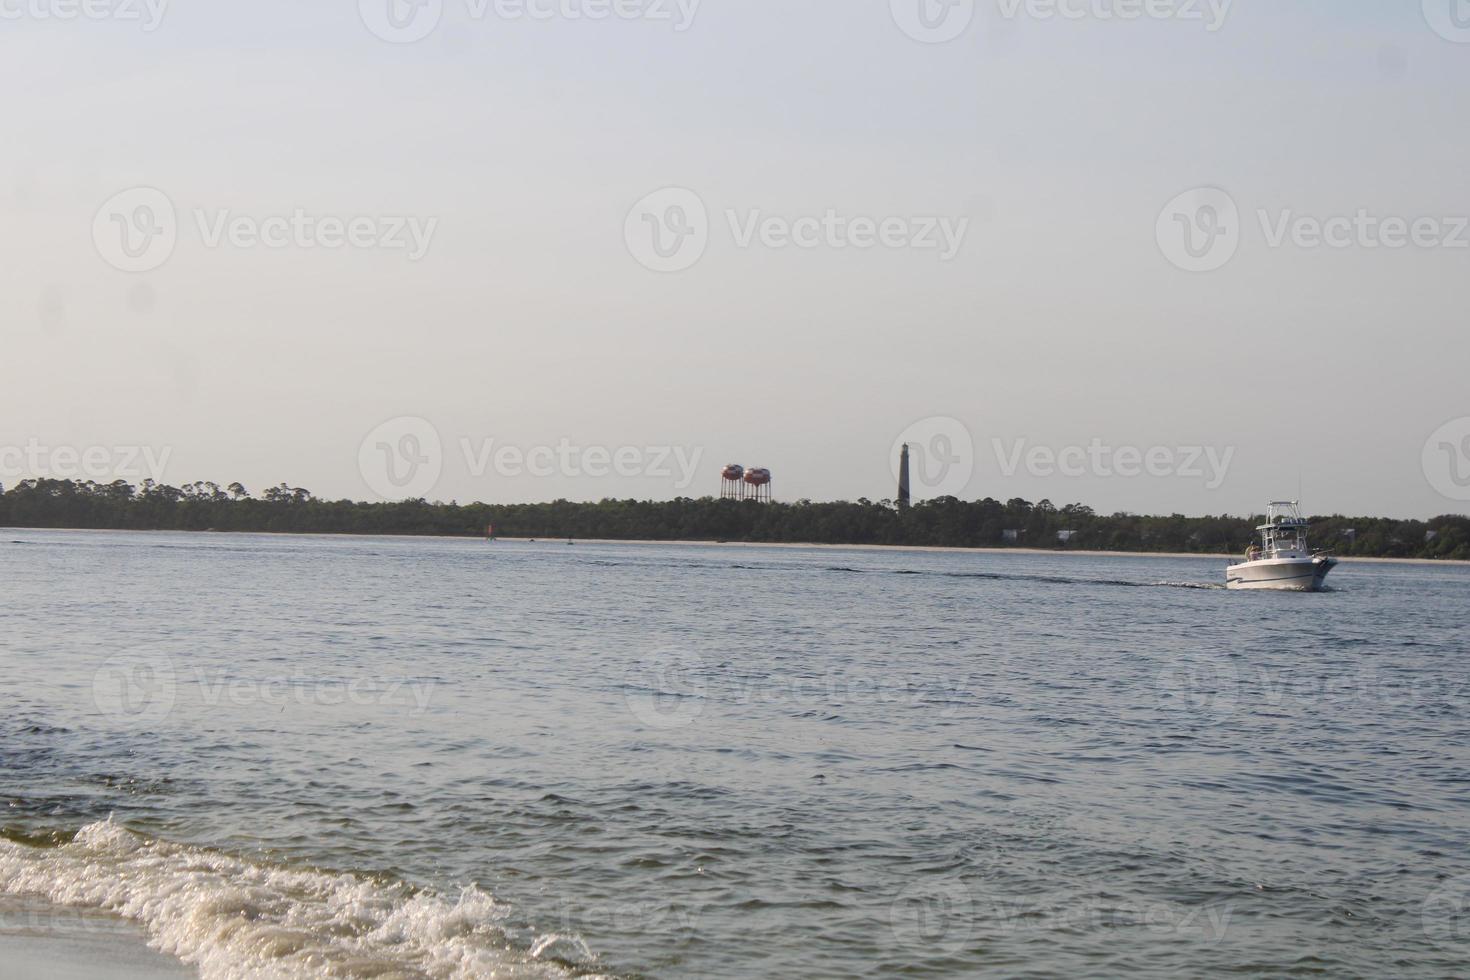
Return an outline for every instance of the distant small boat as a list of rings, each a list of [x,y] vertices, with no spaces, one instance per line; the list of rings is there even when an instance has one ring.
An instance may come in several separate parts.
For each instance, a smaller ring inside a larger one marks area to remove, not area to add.
[[[1267,522],[1256,529],[1262,540],[1249,548],[1244,561],[1233,563],[1227,568],[1227,587],[1231,589],[1261,589],[1316,592],[1322,590],[1326,576],[1340,562],[1326,552],[1312,552],[1307,541],[1308,521],[1302,517],[1298,501],[1277,501],[1268,505]]]

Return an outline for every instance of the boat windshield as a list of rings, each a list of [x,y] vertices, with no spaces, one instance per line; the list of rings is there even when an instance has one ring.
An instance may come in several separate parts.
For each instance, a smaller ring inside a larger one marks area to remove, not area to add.
[[[1267,545],[1275,548],[1301,550],[1305,550],[1305,528],[1298,525],[1282,525],[1269,527],[1264,534]]]

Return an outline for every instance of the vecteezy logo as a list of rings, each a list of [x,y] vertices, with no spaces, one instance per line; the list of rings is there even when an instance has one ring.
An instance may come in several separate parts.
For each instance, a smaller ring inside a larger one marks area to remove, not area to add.
[[[974,900],[968,887],[958,878],[949,877],[916,882],[904,888],[892,903],[889,916],[890,926],[895,939],[913,949],[952,954],[960,952],[970,940],[975,920]]]
[[[973,437],[963,422],[951,417],[929,417],[913,423],[895,439],[890,451],[890,464],[895,481],[899,479],[900,463],[903,446],[909,446],[910,466],[910,488],[916,498],[930,498],[963,495],[970,483],[974,472],[975,455]]]
[[[1443,949],[1461,956],[1470,954],[1470,876],[1461,876],[1444,882],[1427,897],[1421,909],[1421,926],[1426,937]]]
[[[1470,417],[1462,417],[1448,422],[1433,433],[1425,443],[1422,454],[1423,471],[1431,486],[1439,493],[1449,499],[1460,501],[1470,501]]]
[[[908,36],[920,42],[936,44],[951,41],[966,31],[973,19],[975,11],[975,0],[890,0],[891,11],[895,22]]]
[[[125,272],[138,273],[151,271],[163,265],[174,252],[178,236],[177,214],[171,201],[162,191],[149,187],[136,187],[118,193],[104,203],[95,215],[92,230],[94,244],[102,258],[115,268]]]
[[[656,650],[628,667],[623,680],[625,701],[633,716],[648,726],[663,730],[687,728],[703,714],[707,689],[704,677],[705,666],[701,658],[691,652],[680,650]]]
[[[1423,10],[1426,21],[1435,32],[1447,40],[1460,44],[1470,43],[1470,0],[1423,0]]]
[[[1238,207],[1229,194],[1219,188],[1201,187],[1181,194],[1168,203],[1158,217],[1156,228],[1157,241],[1161,251],[1170,262],[1184,270],[1194,272],[1209,272],[1221,268],[1233,258],[1240,244],[1241,225]]]
[[[362,20],[372,34],[387,42],[402,44],[414,43],[425,38],[437,28],[443,13],[443,0],[359,0],[359,13]]]
[[[1172,710],[1179,710],[1198,717],[1222,716],[1231,714],[1237,709],[1241,694],[1241,678],[1232,664],[1209,662],[1180,662],[1164,667],[1157,676],[1158,688]]]
[[[436,428],[425,419],[414,417],[400,417],[388,421],[374,429],[363,441],[359,450],[359,470],[366,484],[380,498],[386,501],[425,498],[435,488],[442,472],[443,460],[442,441]]]
[[[174,708],[177,691],[176,676],[171,656],[159,650],[148,648],[140,648],[122,652],[109,657],[94,674],[92,687],[94,706],[108,719],[130,725],[153,725],[165,718]]]
[[[640,264],[655,272],[678,272],[691,268],[703,255],[709,242],[710,228],[707,210],[703,201],[695,192],[684,188],[670,187],[649,194],[634,205],[625,219],[624,236],[629,251]]]

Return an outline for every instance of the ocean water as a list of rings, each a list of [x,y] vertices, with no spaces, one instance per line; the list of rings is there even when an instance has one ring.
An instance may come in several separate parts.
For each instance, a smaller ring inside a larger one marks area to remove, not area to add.
[[[1470,568],[1344,563],[1321,595],[1226,592],[1220,560],[398,539],[9,531],[0,531],[0,893],[124,917],[207,977],[810,977],[1351,975],[1449,977],[1470,969]]]

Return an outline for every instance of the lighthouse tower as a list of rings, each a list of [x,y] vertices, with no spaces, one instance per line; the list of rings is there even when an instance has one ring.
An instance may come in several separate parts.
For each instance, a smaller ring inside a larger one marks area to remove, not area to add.
[[[897,502],[900,507],[908,507],[911,502],[910,479],[910,465],[909,446],[905,443],[902,447],[900,460],[898,494]]]

